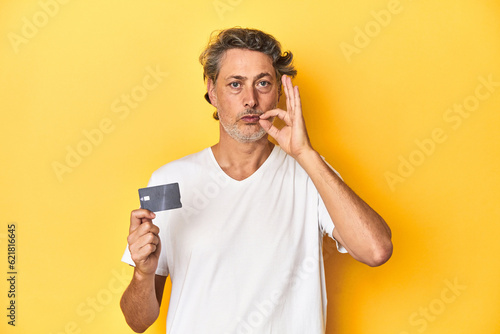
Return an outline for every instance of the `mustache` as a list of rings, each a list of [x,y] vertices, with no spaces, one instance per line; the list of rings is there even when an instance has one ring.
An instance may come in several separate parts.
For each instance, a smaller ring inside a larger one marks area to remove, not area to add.
[[[250,108],[248,108],[241,112],[237,115],[237,118],[239,118],[243,117],[247,115],[255,115],[259,116],[263,114],[264,112],[261,110]]]

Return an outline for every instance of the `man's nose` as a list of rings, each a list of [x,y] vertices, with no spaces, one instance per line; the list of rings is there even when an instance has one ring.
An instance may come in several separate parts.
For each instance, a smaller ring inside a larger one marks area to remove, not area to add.
[[[243,100],[245,108],[253,108],[257,106],[257,94],[258,94],[255,87],[247,87],[244,94],[244,100]]]

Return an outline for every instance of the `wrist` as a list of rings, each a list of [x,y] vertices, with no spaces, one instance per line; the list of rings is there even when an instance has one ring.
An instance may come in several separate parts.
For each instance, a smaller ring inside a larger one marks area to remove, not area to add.
[[[321,157],[318,152],[313,149],[312,147],[308,147],[307,149],[302,150],[299,154],[294,157],[297,162],[307,171],[308,166],[315,163],[320,160],[322,160]]]
[[[145,273],[140,270],[136,267],[135,267],[133,275],[133,279],[139,282],[144,282],[152,280],[154,280],[155,276],[155,274],[154,272],[150,273]]]

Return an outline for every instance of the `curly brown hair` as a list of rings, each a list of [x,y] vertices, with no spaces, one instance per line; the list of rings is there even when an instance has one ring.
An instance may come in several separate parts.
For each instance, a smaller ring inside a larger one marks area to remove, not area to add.
[[[238,27],[212,32],[208,45],[198,59],[203,66],[204,72],[204,80],[211,79],[215,85],[220,69],[221,60],[227,50],[237,48],[261,52],[271,57],[274,69],[275,69],[279,87],[279,91],[281,94],[281,79],[282,75],[287,75],[293,78],[296,76],[297,72],[293,65],[293,55],[289,50],[282,53],[280,44],[273,36],[256,29],[251,29]],[[217,110],[212,116],[218,121]],[[207,92],[205,99],[210,102]]]

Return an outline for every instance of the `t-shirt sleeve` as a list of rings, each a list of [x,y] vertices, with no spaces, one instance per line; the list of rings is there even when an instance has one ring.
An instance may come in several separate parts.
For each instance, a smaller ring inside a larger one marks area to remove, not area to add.
[[[165,246],[163,246],[163,239],[162,241],[162,246],[160,256],[156,273],[158,275],[164,276],[168,276],[169,274],[165,253]],[[135,264],[131,257],[128,243],[123,254],[121,261],[135,267]],[[158,182],[155,177],[155,173],[154,172],[149,181],[147,186],[149,187],[162,184]],[[163,216],[162,214],[157,213],[155,218],[152,223],[158,226],[159,222]],[[160,228],[160,240],[162,237],[163,232]]]
[[[335,240],[337,246],[337,250],[341,253],[347,253],[347,251],[333,236],[333,232],[335,225],[330,216],[322,199],[318,193],[318,210],[319,224],[321,229],[324,234],[326,234],[334,240]],[[341,175],[322,157],[326,164],[342,179]]]
[[[121,261],[135,267],[135,264],[131,257],[131,256],[128,245],[127,246],[123,255],[121,259]],[[157,275],[164,276],[168,276],[169,274],[168,266],[164,265],[161,265],[160,261],[161,261],[162,256],[160,256],[159,264],[155,273]]]

